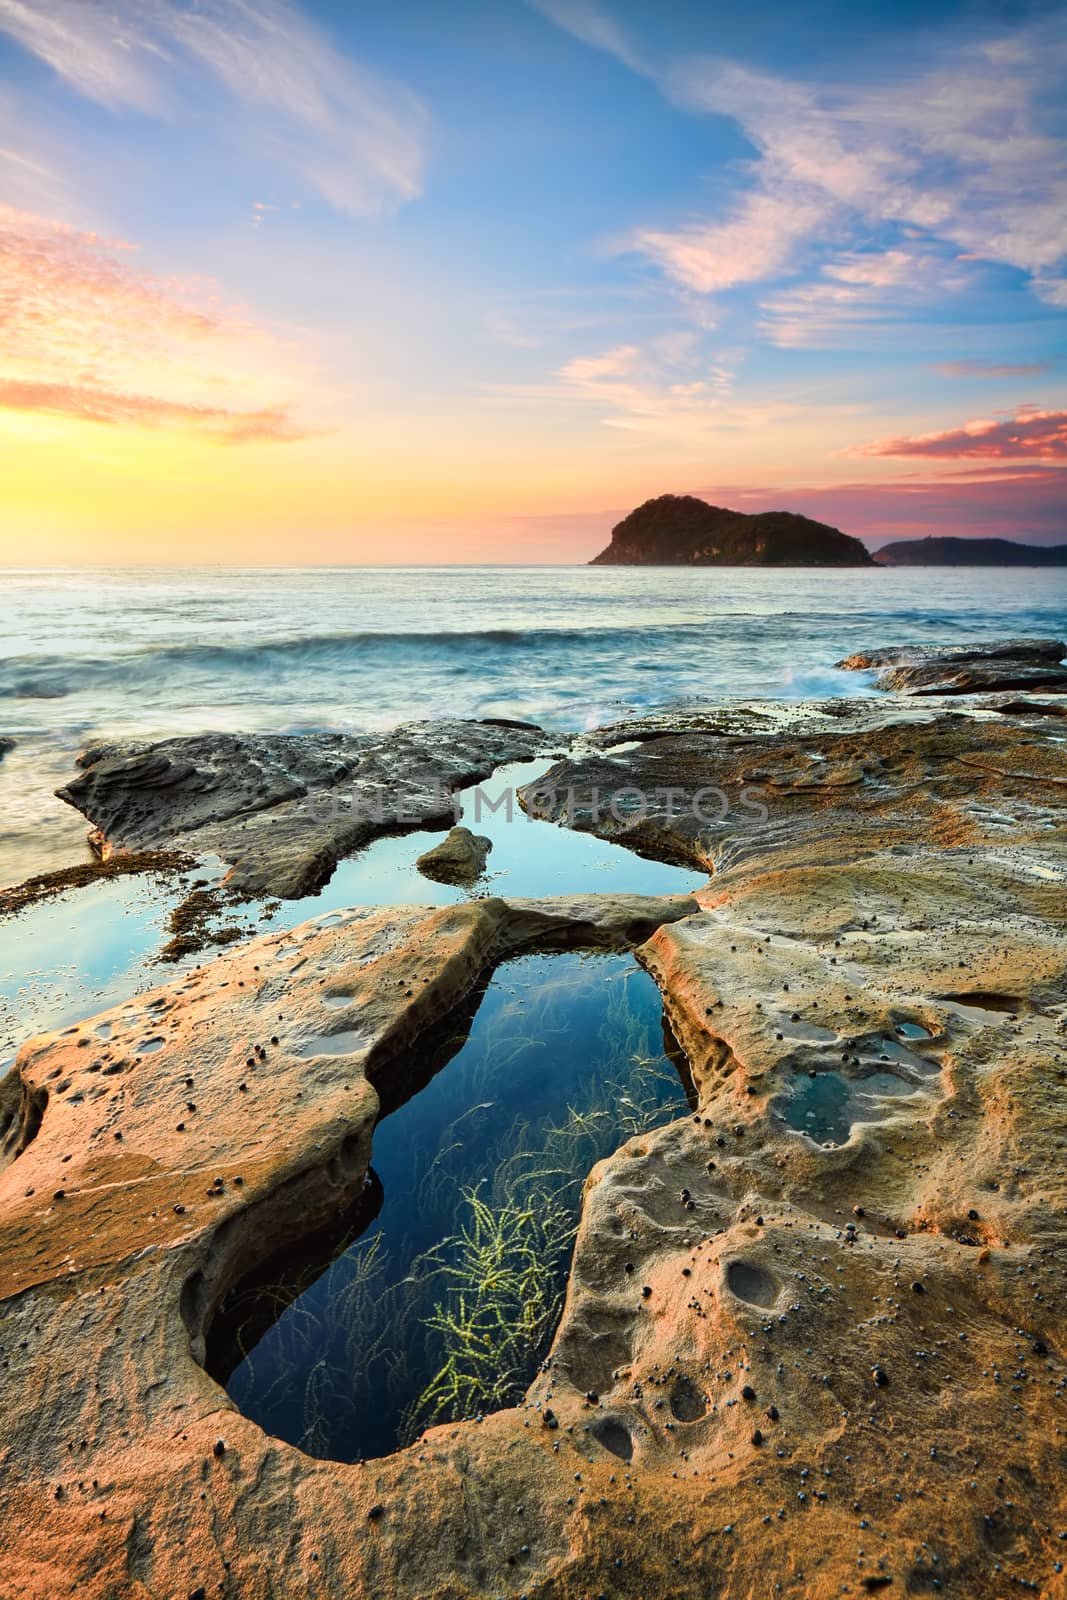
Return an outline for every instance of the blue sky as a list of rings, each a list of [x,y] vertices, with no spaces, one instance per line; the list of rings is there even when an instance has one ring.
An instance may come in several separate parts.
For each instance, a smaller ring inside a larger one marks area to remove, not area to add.
[[[20,523],[49,559],[76,555],[80,541],[190,538],[241,557],[266,526],[273,554],[298,537],[315,559],[368,550],[384,528],[402,557],[477,556],[505,528],[520,554],[582,559],[617,513],[663,489],[846,515],[859,534],[973,531],[1051,538],[1062,532],[1067,221],[1067,21],[1062,7],[922,4],[728,7],[582,0],[395,0],[388,6],[283,0],[0,0],[0,233],[12,314],[0,339],[0,467],[10,466]]]

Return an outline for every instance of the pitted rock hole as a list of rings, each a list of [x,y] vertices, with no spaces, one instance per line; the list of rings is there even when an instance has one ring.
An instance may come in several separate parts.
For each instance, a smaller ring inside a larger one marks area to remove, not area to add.
[[[833,1030],[818,1024],[803,1020],[793,1021],[789,1018],[784,1018],[779,1022],[780,1031],[788,1038],[792,1038],[824,1042],[834,1040],[838,1036]]]
[[[301,1056],[307,1058],[348,1054],[365,1049],[369,1042],[369,1036],[363,1031],[354,1029],[316,1037],[301,1046],[297,1053]]]
[[[771,1274],[758,1265],[743,1261],[731,1261],[726,1268],[726,1284],[732,1294],[751,1305],[766,1307],[772,1306],[777,1298],[779,1288]]]
[[[1030,1002],[1022,998],[991,991],[975,990],[942,994],[938,998],[953,1005],[965,1017],[979,1022],[986,1017],[996,1018],[1002,1015],[1018,1015],[1031,1010]]]
[[[594,1438],[613,1455],[626,1462],[631,1461],[634,1449],[632,1437],[629,1430],[619,1418],[610,1416],[600,1419],[592,1425],[590,1430]]]
[[[941,1071],[939,1065],[894,1039],[885,1037],[881,1042],[878,1052],[879,1059],[903,1065],[924,1076]]]
[[[678,1420],[684,1422],[694,1422],[703,1417],[707,1409],[706,1397],[689,1378],[683,1376],[676,1380],[670,1394],[670,1406],[673,1416]]]

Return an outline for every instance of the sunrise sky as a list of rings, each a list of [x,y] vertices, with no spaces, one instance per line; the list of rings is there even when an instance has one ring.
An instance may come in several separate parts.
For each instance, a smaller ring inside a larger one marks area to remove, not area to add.
[[[746,509],[781,506],[822,517],[869,540],[942,532],[1066,540],[1067,394],[1063,331],[1067,306],[1067,17],[1062,6],[894,1],[721,5],[702,0],[346,0],[0,0],[0,560],[7,564],[97,561],[563,561],[588,559],[623,512],[656,492],[691,492]]]

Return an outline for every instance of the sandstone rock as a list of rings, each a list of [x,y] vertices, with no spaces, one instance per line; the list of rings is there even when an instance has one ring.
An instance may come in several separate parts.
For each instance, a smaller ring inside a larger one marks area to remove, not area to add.
[[[895,712],[816,729],[666,736],[617,755],[594,749],[559,768],[576,793],[566,820],[616,837],[614,820],[593,814],[592,779],[680,789],[637,842],[716,867],[698,900],[587,899],[361,911],[258,942],[104,1017],[26,1045],[0,1102],[7,1165],[0,1177],[0,1517],[17,1532],[0,1584],[25,1597],[224,1593],[455,1599],[534,1593],[548,1600],[778,1593],[951,1592],[992,1600],[1009,1589],[1055,1595],[1062,1552],[1063,1275],[1067,1213],[1061,1106],[1067,1079],[1067,769],[1052,723]],[[378,1099],[404,1090],[408,1049],[497,962],[521,948],[637,942],[690,1061],[699,1101],[694,1115],[630,1141],[589,1175],[562,1321],[548,1362],[523,1404],[474,1422],[434,1427],[414,1447],[358,1468],[311,1459],[243,1419],[199,1364],[212,1311],[229,1283],[277,1241],[298,1238],[360,1196]],[[766,790],[768,821],[744,842],[696,833],[682,814],[697,787],[744,781]],[[836,1076],[854,1113],[834,1139],[794,1116],[798,1098]],[[350,1054],[314,1054],[316,1039],[351,1032]]]
[[[326,1222],[363,1193],[378,1100],[404,1091],[405,1054],[500,961],[519,951],[576,944],[620,949],[697,906],[685,897],[595,896],[529,902],[489,900],[453,907],[356,910],[269,937],[84,1024],[28,1042],[0,1091],[0,1514],[20,1535],[6,1550],[0,1593],[51,1597],[75,1584],[88,1599],[121,1593],[182,1595],[226,1581],[244,1594],[376,1592],[397,1580],[411,1594],[430,1592],[439,1573],[491,1574],[497,1588],[505,1582],[511,1543],[490,1538],[478,1500],[462,1507],[474,1425],[442,1433],[428,1464],[429,1504],[418,1513],[392,1462],[368,1471],[312,1460],[243,1419],[200,1365],[213,1309],[230,1283],[270,1251]],[[511,1412],[497,1440],[518,1442],[524,1461],[489,1469],[500,1492],[558,1467]],[[386,1572],[376,1574],[380,1554],[360,1530],[383,1502],[390,1508]],[[546,1514],[545,1527],[565,1521],[562,1505]]]
[[[956,695],[992,691],[1042,688],[1056,692],[1067,692],[1067,665],[1063,665],[1067,647],[1062,641],[1026,638],[958,646],[906,646],[852,654],[837,664],[844,669],[880,669],[876,687],[918,695]]]
[[[316,891],[330,878],[337,861],[382,833],[406,827],[446,826],[453,818],[453,789],[485,778],[501,763],[535,755],[545,736],[531,725],[444,721],[405,725],[386,735],[197,735],[149,745],[112,745],[88,749],[78,760],[84,771],[57,794],[86,815],[99,832],[101,850],[143,850],[165,846],[201,855],[213,853],[232,865],[229,887],[256,895],[295,898]]]
[[[472,882],[483,873],[493,843],[488,837],[474,834],[464,826],[454,826],[441,842],[419,856],[415,865],[426,877],[449,884],[464,884]]]
[[[702,731],[665,733],[618,752],[587,748],[557,763],[519,793],[527,811],[617,840],[644,854],[720,873],[741,862],[771,855],[782,865],[808,865],[828,854],[855,857],[868,849],[928,842],[965,844],[974,835],[982,802],[1000,807],[1009,794],[1019,820],[1046,815],[1061,804],[1065,779],[1062,747],[1031,724],[981,720],[950,713],[932,718],[927,707],[901,719],[869,703],[856,714],[787,733],[720,734]]]

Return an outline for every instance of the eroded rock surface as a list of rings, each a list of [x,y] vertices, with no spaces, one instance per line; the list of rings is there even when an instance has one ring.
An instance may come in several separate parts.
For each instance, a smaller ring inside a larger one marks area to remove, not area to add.
[[[320,1573],[330,1593],[375,1592],[378,1533],[368,1516],[378,1494],[375,1473],[312,1461],[243,1420],[198,1363],[211,1314],[226,1287],[264,1254],[324,1223],[363,1192],[377,1107],[414,1044],[504,958],[530,949],[631,946],[667,920],[698,909],[685,897],[613,896],[338,912],[290,933],[275,935],[74,1028],[29,1041],[0,1091],[0,1524],[19,1531],[17,1551],[6,1545],[0,1594],[51,1597],[72,1587],[88,1596],[190,1594],[204,1586],[252,1595],[313,1593]],[[482,1516],[476,1503],[461,1510],[468,1448],[445,1446],[434,1481],[459,1518],[444,1545],[413,1527],[423,1551],[407,1579],[421,1593],[441,1561],[505,1571],[505,1551],[474,1552]]]
[[[857,716],[783,734],[735,734],[681,730],[641,739],[635,748],[588,750],[555,764],[519,794],[523,805],[536,816],[554,816],[577,829],[616,839],[643,853],[718,871],[769,855],[782,867],[808,865],[825,853],[850,859],[867,850],[896,846],[904,852],[931,846],[967,845],[985,826],[1009,843],[1018,827],[1051,827],[1060,816],[1067,779],[1063,746],[1032,724],[976,719],[964,713],[878,720],[872,709],[863,708]]]
[[[454,826],[441,842],[419,856],[416,861],[417,868],[426,877],[449,884],[468,884],[476,880],[484,871],[493,842],[485,835],[476,835],[464,826]]]
[[[877,688],[919,695],[966,695],[981,692],[1038,688],[1067,693],[1067,644],[1056,640],[1027,638],[947,647],[916,645],[854,653],[837,664],[843,669],[878,669]]]
[[[533,1391],[631,1465],[673,1536],[687,1579],[645,1563],[631,1593],[692,1593],[741,1594],[935,1593],[999,1596],[1022,1584],[1045,1596],[1063,1592],[1067,1210],[1067,850],[1063,745],[1019,729],[988,730],[945,719],[865,737],[863,749],[829,739],[759,756],[779,797],[758,848],[709,850],[720,869],[700,897],[704,913],[657,932],[639,955],[661,986],[700,1093],[699,1115],[634,1142],[592,1175],[553,1370]],[[655,745],[630,755],[639,787]],[[675,848],[689,849],[692,833],[678,824]]]
[[[500,722],[440,721],[405,725],[386,735],[197,735],[150,744],[97,746],[80,755],[81,774],[57,793],[91,820],[102,852],[170,847],[200,854],[214,854],[231,864],[230,887],[251,894],[295,898],[315,891],[328,880],[338,860],[383,833],[413,827],[446,827],[453,819],[453,790],[486,778],[502,762],[529,758],[541,747],[545,735],[532,725]]]
[[[714,865],[697,902],[599,899],[351,912],[255,944],[107,1016],[27,1045],[0,1107],[7,1166],[0,1178],[0,1524],[19,1531],[0,1589],[23,1595],[369,1595],[409,1599],[659,1597],[947,1593],[976,1598],[1063,1593],[1067,1250],[1067,855],[1064,748],[1044,722],[942,716],[874,725],[868,720],[799,734],[671,734],[615,755],[593,749],[557,772],[576,791],[571,821],[616,836],[590,809],[593,779],[681,791],[636,838],[642,847]],[[541,944],[637,942],[689,1057],[700,1101],[696,1115],[629,1142],[590,1174],[564,1314],[549,1363],[522,1405],[475,1422],[434,1427],[412,1448],[359,1468],[312,1460],[243,1419],[197,1364],[211,1312],[229,1282],[271,1244],[299,1236],[360,1193],[377,1102],[414,1041],[504,955]],[[742,840],[692,829],[684,810],[698,788],[761,786],[768,813]],[[349,1054],[315,1053],[316,1039],[350,1035]]]

